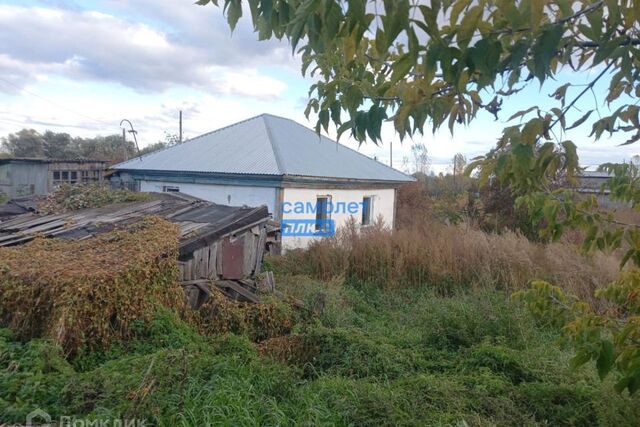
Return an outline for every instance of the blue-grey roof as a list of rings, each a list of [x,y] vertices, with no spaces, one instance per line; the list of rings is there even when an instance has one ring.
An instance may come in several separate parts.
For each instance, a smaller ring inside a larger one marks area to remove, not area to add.
[[[218,173],[282,176],[294,176],[404,182],[413,181],[413,178],[334,141],[292,120],[267,114],[263,114],[197,137],[178,145],[118,164],[112,168],[119,170],[146,171]]]

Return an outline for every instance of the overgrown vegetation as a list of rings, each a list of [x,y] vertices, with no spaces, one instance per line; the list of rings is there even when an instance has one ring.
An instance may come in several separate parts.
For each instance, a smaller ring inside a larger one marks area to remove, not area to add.
[[[19,341],[7,328],[0,333],[0,413],[4,422],[23,422],[26,414],[38,406],[56,418],[67,415],[90,420],[141,418],[160,426],[187,425],[461,425],[633,425],[640,414],[639,399],[613,393],[611,382],[601,382],[589,368],[573,371],[565,365],[571,351],[556,346],[557,332],[538,325],[523,310],[510,303],[502,292],[488,291],[442,297],[425,288],[390,293],[379,290],[363,291],[336,282],[328,285],[300,276],[289,276],[281,280],[282,289],[313,306],[320,298],[326,302],[314,321],[297,323],[294,335],[268,339],[256,346],[246,335],[203,335],[171,311],[159,309],[148,326],[135,322],[131,337],[106,351],[87,353],[69,361],[63,357],[60,348],[44,340]]]
[[[619,258],[601,253],[585,256],[574,245],[563,243],[540,244],[530,241],[518,233],[507,231],[501,234],[491,234],[466,226],[449,226],[428,220],[415,222],[412,226],[393,231],[380,224],[358,233],[355,225],[339,231],[335,237],[314,242],[307,251],[291,252],[288,256],[273,263],[276,270],[291,271],[326,280],[336,277],[344,277],[348,282],[361,287],[376,287],[389,290],[405,287],[418,288],[426,284],[444,294],[460,290],[483,288],[501,289],[509,293],[526,288],[531,279],[537,277],[551,279],[564,289],[593,301],[594,290],[607,284],[617,277]]]
[[[85,350],[108,348],[114,341],[125,339],[131,334],[132,322],[150,320],[157,304],[178,310],[183,306],[183,294],[177,283],[177,265],[178,231],[177,226],[158,218],[150,217],[138,223],[85,240],[71,241],[52,239],[37,239],[21,246],[0,248],[0,321],[11,328],[18,338],[27,339],[37,337],[48,338],[61,347],[67,355]]]
[[[572,370],[567,361],[575,356],[569,347],[559,344],[560,332],[553,325],[537,321],[507,295],[525,284],[533,262],[571,288],[595,286],[609,274],[592,266],[593,259],[577,258],[575,268],[584,268],[584,274],[559,267],[576,253],[566,244],[556,243],[546,248],[515,234],[487,235],[480,231],[428,223],[422,224],[424,234],[395,234],[375,228],[358,236],[343,230],[341,237],[316,244],[306,253],[294,252],[267,261],[269,267],[278,269],[277,287],[287,296],[284,300],[266,298],[262,305],[235,303],[217,294],[196,312],[182,311],[182,299],[172,279],[176,260],[166,255],[175,250],[176,236],[172,225],[152,218],[139,225],[105,234],[98,241],[63,242],[39,239],[22,247],[3,249],[0,301],[5,329],[0,329],[0,421],[18,424],[37,406],[57,418],[65,416],[88,420],[143,419],[154,425],[468,425],[472,426],[551,425],[634,425],[640,414],[640,397],[613,393],[613,380],[601,381],[591,365]],[[491,251],[497,260],[481,268],[489,260],[481,254]],[[604,257],[598,260],[601,266],[614,261]],[[32,263],[19,262],[29,252]],[[345,258],[331,270],[328,266]]]
[[[96,183],[86,183],[82,184],[63,184],[57,188],[39,203],[39,211],[44,214],[57,214],[80,209],[91,208],[96,208],[115,203],[120,203],[151,200],[151,196],[147,193],[135,192],[125,189],[112,189],[107,185]]]

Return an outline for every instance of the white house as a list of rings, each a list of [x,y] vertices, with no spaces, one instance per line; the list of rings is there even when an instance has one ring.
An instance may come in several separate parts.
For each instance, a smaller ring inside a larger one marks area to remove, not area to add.
[[[282,222],[284,228],[282,242],[284,249],[306,246],[313,238],[331,233],[331,229],[342,226],[353,216],[358,224],[366,226],[379,217],[392,226],[395,220],[396,190],[401,184],[413,181],[411,177],[325,137],[292,120],[267,114],[263,114],[197,137],[178,145],[115,165],[114,183],[141,191],[170,192],[181,192],[220,204],[253,206],[266,205],[275,219]]]

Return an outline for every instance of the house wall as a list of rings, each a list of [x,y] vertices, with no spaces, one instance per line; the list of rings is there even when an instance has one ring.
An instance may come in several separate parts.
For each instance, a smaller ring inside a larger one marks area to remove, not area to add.
[[[34,195],[46,195],[48,191],[48,167],[46,163],[11,162],[0,165],[0,191],[12,198],[26,197]]]
[[[386,225],[393,226],[395,221],[395,189],[391,188],[338,189],[284,188],[283,193],[283,220],[293,219],[315,220],[315,213],[305,208],[309,202],[314,207],[318,196],[330,195],[333,208],[329,218],[334,220],[337,229],[346,225],[352,216],[360,227],[361,226],[362,206],[363,196],[373,196],[373,204],[372,217],[375,221],[380,216]],[[282,245],[284,250],[305,247],[315,239],[319,239],[319,236],[288,236],[282,235]],[[342,202],[346,207],[351,203],[358,204],[357,212],[350,212],[341,208],[336,211]],[[302,203],[305,207],[304,212],[296,212],[296,203]]]
[[[178,187],[183,193],[222,205],[239,206],[245,205],[255,207],[262,205],[266,205],[270,213],[274,213],[276,197],[276,187],[242,186],[215,184],[201,184],[185,183],[166,181],[158,181],[140,180],[140,191],[147,192],[163,192],[163,188],[166,186]]]

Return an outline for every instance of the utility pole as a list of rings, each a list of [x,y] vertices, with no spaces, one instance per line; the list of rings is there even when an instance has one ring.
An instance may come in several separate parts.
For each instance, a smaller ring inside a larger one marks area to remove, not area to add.
[[[179,113],[179,143],[182,143],[183,141],[183,127],[182,123],[183,121],[182,110],[180,110]]]
[[[122,133],[123,147],[124,157],[124,161],[126,161],[129,159],[128,156],[127,144],[126,137],[126,131],[123,127],[122,129]]]

